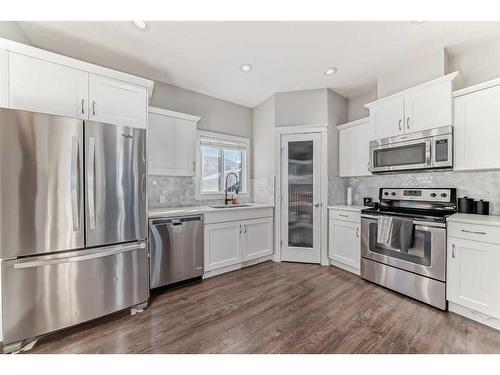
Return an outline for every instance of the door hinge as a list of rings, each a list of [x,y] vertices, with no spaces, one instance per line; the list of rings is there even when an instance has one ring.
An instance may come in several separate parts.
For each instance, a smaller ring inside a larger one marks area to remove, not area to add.
[[[280,240],[280,246],[282,249],[283,245],[283,240]]]

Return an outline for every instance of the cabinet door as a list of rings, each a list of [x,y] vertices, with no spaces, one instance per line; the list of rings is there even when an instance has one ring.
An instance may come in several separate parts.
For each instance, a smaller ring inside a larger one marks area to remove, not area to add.
[[[196,133],[196,122],[188,120],[165,116],[153,113],[150,113],[148,127],[148,163],[149,173],[156,175],[179,176],[194,176]]]
[[[363,124],[342,130],[339,133],[339,173],[341,177],[360,176],[371,175],[368,169],[369,157],[369,141],[374,138],[373,126],[368,122]]]
[[[0,50],[0,107],[9,107],[9,87],[8,83],[9,79],[8,62],[8,56],[9,56],[7,51]]]
[[[243,221],[243,228],[244,239],[243,250],[243,261],[250,260],[265,256],[272,255],[273,253],[273,217],[269,217],[265,218]]]
[[[375,128],[375,138],[377,139],[396,136],[404,133],[403,118],[404,120],[404,99],[401,95],[397,97],[385,100],[375,106],[370,109],[370,116]]]
[[[329,233],[330,237],[329,242],[329,257],[334,260],[340,262],[356,269],[360,269],[360,224],[351,222],[336,220],[330,220],[329,227]]]
[[[141,128],[146,128],[148,107],[147,96],[147,88],[113,79],[92,74],[90,74],[89,83],[89,105],[90,119],[94,121],[130,127]]]
[[[461,305],[500,319],[500,312],[499,308],[500,300],[500,274],[498,271],[500,268],[500,245],[491,244],[475,241],[453,238],[448,238],[447,271],[447,299],[451,302]]]
[[[88,119],[88,73],[61,65],[14,53],[9,53],[9,107],[24,110],[83,119]]]
[[[447,83],[416,91],[416,92],[406,95],[404,100],[405,106],[405,116],[404,125],[405,133],[411,133],[443,126],[452,126],[452,100],[451,83]]]
[[[242,262],[242,249],[243,225],[239,222],[229,222],[225,223],[209,224],[204,226],[204,241],[205,263],[205,272],[219,268],[228,266]]]
[[[454,103],[454,170],[463,170],[496,169],[500,168],[500,86],[496,86],[491,88],[469,94],[455,98]]]

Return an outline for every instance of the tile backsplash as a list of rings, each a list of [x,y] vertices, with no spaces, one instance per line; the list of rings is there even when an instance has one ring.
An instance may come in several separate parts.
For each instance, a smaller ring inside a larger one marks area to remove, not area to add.
[[[194,178],[190,177],[167,176],[151,175],[148,178],[148,202],[149,208],[173,207],[188,206],[193,206],[219,204],[223,203],[223,199],[211,200],[195,200],[195,187]],[[251,190],[248,198],[240,198],[241,203],[251,201]]]
[[[443,171],[441,172],[405,173],[379,175],[360,177],[354,177],[348,178],[347,186],[351,186],[353,190],[353,204],[363,204],[363,197],[371,197],[378,202],[379,187],[395,188],[400,187],[433,187],[456,188],[458,197],[467,196],[476,200],[482,199],[490,202],[490,214],[500,215],[500,171],[485,171],[465,172]]]

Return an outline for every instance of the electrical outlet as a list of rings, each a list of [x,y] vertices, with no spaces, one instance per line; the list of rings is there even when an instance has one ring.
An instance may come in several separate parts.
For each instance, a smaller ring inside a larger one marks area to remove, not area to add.
[[[159,203],[161,204],[165,204],[166,200],[166,197],[164,195],[160,195],[159,198]]]

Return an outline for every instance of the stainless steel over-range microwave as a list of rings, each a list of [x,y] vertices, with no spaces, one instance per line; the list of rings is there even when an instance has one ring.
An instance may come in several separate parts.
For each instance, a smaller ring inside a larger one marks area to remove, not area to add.
[[[453,166],[453,127],[447,126],[399,136],[370,141],[369,147],[370,151],[369,170],[373,173],[393,172],[407,170],[444,169],[451,169]]]

